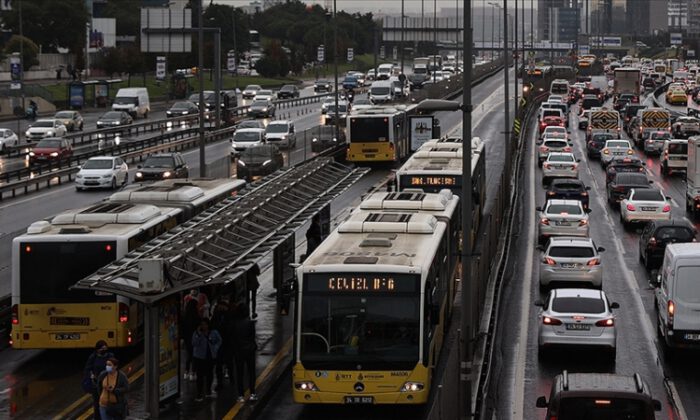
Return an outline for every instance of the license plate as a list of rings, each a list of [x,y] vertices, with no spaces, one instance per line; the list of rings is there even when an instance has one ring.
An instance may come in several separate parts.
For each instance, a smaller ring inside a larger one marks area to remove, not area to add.
[[[65,341],[80,340],[80,334],[78,333],[59,333],[55,334],[55,339],[58,341]]]
[[[345,404],[373,404],[375,399],[371,396],[345,396],[344,399]]]
[[[687,158],[686,157],[678,156],[671,156],[670,155],[669,160],[687,160]]]
[[[555,224],[557,226],[571,226],[570,222],[566,221],[556,221]]]
[[[563,268],[576,268],[577,266],[577,264],[575,263],[563,263],[561,264]]]
[[[583,331],[589,331],[590,329],[590,325],[588,324],[568,324],[567,322],[566,326],[566,330]]]
[[[558,169],[562,169],[565,167],[562,165],[554,165],[554,168]]]
[[[684,336],[685,339],[688,340],[696,341],[700,341],[700,333],[686,333]]]
[[[100,184],[97,182],[91,181],[89,182],[85,182],[84,185],[96,186]]]
[[[654,207],[641,207],[641,210],[644,211],[655,211],[658,209]]]
[[[616,156],[620,156],[625,154],[625,152],[613,152],[613,155]]]

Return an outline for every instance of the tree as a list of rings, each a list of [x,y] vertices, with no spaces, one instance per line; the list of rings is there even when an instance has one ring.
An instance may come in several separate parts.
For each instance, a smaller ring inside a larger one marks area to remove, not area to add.
[[[13,35],[10,39],[5,48],[5,54],[11,54],[17,52],[19,53],[21,44],[23,44],[23,58],[22,56],[23,70],[26,71],[35,65],[39,65],[39,62],[37,58],[39,52],[39,48],[33,41],[26,37],[21,37],[18,35]]]
[[[125,72],[125,63],[126,59],[121,49],[111,47],[109,48],[103,48],[100,52],[97,59],[96,67],[102,69],[110,78],[116,73],[121,73]]]
[[[279,63],[270,57],[264,56],[256,62],[255,67],[256,70],[261,76],[269,78],[273,78],[278,76],[280,71]]]

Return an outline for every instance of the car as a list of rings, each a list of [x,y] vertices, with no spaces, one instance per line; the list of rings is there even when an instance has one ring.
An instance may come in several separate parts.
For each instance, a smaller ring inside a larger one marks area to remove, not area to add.
[[[115,156],[100,156],[90,158],[81,166],[79,171],[76,175],[75,182],[75,187],[77,191],[92,188],[109,188],[113,190],[128,183],[128,166],[121,157]]]
[[[288,84],[281,87],[277,94],[277,99],[288,99],[299,98],[300,92],[297,86],[292,84]]]
[[[543,207],[536,207],[539,212],[538,237],[538,243],[543,243],[546,239],[556,236],[575,236],[588,237],[589,233],[589,222],[588,213],[590,213],[590,209],[585,209],[580,201],[575,200],[557,199],[548,199]]]
[[[550,125],[545,128],[540,137],[544,138],[553,134],[556,134],[556,137],[568,141],[568,131],[564,127],[557,125]]]
[[[72,146],[70,141],[63,138],[55,137],[41,139],[38,143],[31,148],[28,154],[30,164],[45,163],[70,158],[73,154]]]
[[[257,91],[254,98],[253,99],[254,101],[261,100],[268,100],[272,101],[274,97],[274,94],[272,90],[266,89],[262,89]]]
[[[557,127],[561,127],[565,129],[565,121],[563,117],[552,116],[544,117],[540,123],[539,128],[540,135],[542,135],[547,127],[553,126]]]
[[[549,350],[555,347],[564,348],[584,348],[599,349],[605,351],[614,363],[616,356],[616,342],[617,334],[615,318],[612,311],[619,308],[619,303],[610,301],[604,291],[579,288],[561,288],[551,290],[544,301],[536,301],[535,305],[540,307],[538,318],[538,357],[543,358]]]
[[[571,152],[572,150],[571,143],[563,139],[556,138],[552,139],[547,138],[542,141],[538,148],[538,166],[542,166],[543,162],[546,160],[550,153],[557,152]]]
[[[345,130],[340,129],[338,132],[340,137],[337,137],[336,130],[336,126],[332,125],[319,125],[312,128],[309,134],[311,138],[311,144],[312,152],[319,153],[326,149],[340,145],[345,145],[346,141]]]
[[[344,102],[338,102],[338,120],[337,125],[335,121],[336,117],[336,109],[335,104],[329,105],[328,108],[325,119],[325,124],[345,126],[346,124],[347,116],[350,110],[350,106],[347,102],[343,101]]]
[[[265,132],[265,138],[267,143],[274,143],[279,147],[289,149],[296,147],[296,134],[294,122],[289,120],[278,120],[276,121],[271,121],[267,126]]]
[[[352,90],[357,88],[360,86],[358,81],[357,78],[351,75],[348,75],[343,79],[342,84],[343,89],[348,90]]]
[[[18,146],[19,142],[18,136],[10,129],[4,128],[0,128],[0,153],[6,154],[9,148]]]
[[[587,129],[590,117],[590,111],[586,110],[579,116],[579,120],[578,125],[579,130],[585,130]]]
[[[611,182],[616,173],[626,172],[639,173],[646,173],[646,163],[636,156],[631,155],[629,156],[615,156],[606,168],[606,184]]]
[[[543,173],[542,183],[545,187],[552,178],[578,178],[578,171],[579,173],[578,163],[580,160],[576,159],[573,153],[563,152],[550,152],[547,158],[543,163],[542,167]]]
[[[620,218],[621,222],[625,228],[633,223],[644,222],[651,220],[671,220],[671,205],[668,198],[658,189],[654,188],[645,188],[639,189],[631,188],[626,197],[624,197],[620,203]]]
[[[700,134],[700,119],[694,117],[680,116],[676,120],[672,125],[672,131],[673,135],[677,138],[687,138],[693,135]]]
[[[630,123],[635,116],[637,115],[638,111],[646,108],[646,106],[642,104],[632,104],[628,104],[621,110],[620,114],[622,117],[623,123],[623,127],[630,135]]]
[[[605,145],[601,151],[601,165],[604,167],[608,165],[611,161],[613,157],[620,156],[634,155],[634,152],[630,143],[629,140],[613,139],[606,141]]]
[[[669,176],[677,172],[684,172],[687,170],[688,150],[688,140],[678,139],[671,139],[669,140],[665,140],[661,154],[661,171],[664,176]]]
[[[612,207],[619,206],[619,204],[632,188],[640,189],[645,188],[649,188],[653,181],[649,180],[645,173],[625,172],[620,172],[615,174],[612,180],[606,184],[607,201]]]
[[[238,158],[236,163],[237,167],[237,178],[249,180],[256,176],[264,176],[273,173],[284,166],[284,156],[277,146],[270,144],[259,144],[245,149],[241,153]]]
[[[251,99],[255,98],[257,92],[263,88],[259,85],[247,85],[241,94],[243,99]]]
[[[346,75],[353,76],[357,79],[358,83],[359,86],[362,87],[366,85],[366,81],[367,81],[365,76],[362,72],[358,71],[349,71]]]
[[[671,134],[666,130],[660,130],[658,131],[653,131],[649,132],[648,138],[643,142],[643,150],[646,155],[654,154],[658,154],[660,155],[663,149],[664,143],[667,140],[671,140],[672,138]]]
[[[199,107],[194,103],[190,101],[180,101],[174,103],[166,112],[166,117],[168,118],[177,117],[185,115],[199,115]]]
[[[100,116],[96,123],[97,129],[107,128],[119,126],[129,125],[133,123],[133,119],[127,112],[123,111],[109,111]]]
[[[587,156],[592,159],[601,159],[601,152],[605,145],[608,140],[616,139],[616,136],[614,136],[610,133],[593,133],[590,139],[586,143],[586,148]]]
[[[650,77],[645,77],[642,82],[642,86],[646,89],[652,90],[655,89],[656,85],[654,78]]]
[[[576,200],[581,202],[584,209],[589,208],[589,192],[591,188],[578,179],[564,178],[552,180],[545,194],[545,200],[558,199]]]
[[[83,131],[84,122],[83,118],[79,112],[71,110],[64,111],[60,111],[55,114],[53,118],[61,121],[69,132],[77,130]]]
[[[59,119],[39,119],[29,126],[25,133],[26,141],[40,140],[45,138],[60,137],[66,136],[67,130],[64,124]]]
[[[670,220],[650,220],[644,227],[640,235],[639,242],[639,259],[648,270],[660,267],[661,263],[663,259],[666,246],[672,243],[679,243],[696,242],[697,231],[691,223],[683,219],[672,219]]]
[[[323,101],[321,105],[321,112],[322,114],[326,114],[328,110],[328,107],[335,104],[335,98],[333,97],[328,97],[323,100]]]
[[[661,411],[662,406],[660,401],[652,398],[649,386],[638,373],[631,375],[604,373],[577,373],[569,374],[565,371],[555,377],[551,387],[549,402],[544,395],[537,398],[536,407],[541,408],[547,408],[546,419],[570,420],[575,419],[635,419],[654,420],[656,411]]]
[[[538,245],[537,248],[544,253],[540,263],[539,280],[540,288],[544,290],[554,283],[562,283],[566,284],[577,283],[583,283],[601,289],[603,280],[603,267],[600,253],[606,250],[602,247],[598,247],[591,238],[571,237],[552,237],[545,246]]]
[[[138,170],[135,175],[135,181],[141,181],[158,180],[178,178],[188,178],[189,174],[189,168],[181,154],[177,153],[160,153],[149,155],[142,165],[137,166]]]
[[[581,100],[581,110],[590,110],[591,108],[600,107],[603,105],[602,94],[598,93],[599,94],[591,93],[586,95],[585,90]]]
[[[685,90],[675,89],[677,90],[670,90],[667,92],[666,99],[667,103],[674,105],[686,105],[688,98]]]
[[[352,108],[351,112],[355,113],[362,110],[373,108],[374,106],[368,98],[359,98],[353,100]]]
[[[235,129],[237,130],[247,128],[259,128],[264,130],[266,127],[266,125],[264,121],[255,119],[251,119],[249,120],[243,120],[239,122],[235,125]]]
[[[276,109],[274,104],[270,99],[264,100],[259,100],[255,99],[249,107],[248,114],[249,117],[254,118],[262,117],[269,118],[274,117]]]
[[[259,128],[244,128],[236,130],[231,141],[231,157],[237,157],[242,152],[249,147],[265,143],[265,129]]]
[[[323,80],[317,80],[314,84],[314,92],[317,93],[329,93],[333,91],[333,85],[330,81],[322,79]]]

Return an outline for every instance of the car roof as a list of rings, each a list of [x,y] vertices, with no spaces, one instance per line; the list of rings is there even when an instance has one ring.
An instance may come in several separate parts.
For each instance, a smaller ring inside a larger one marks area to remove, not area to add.
[[[289,120],[273,120],[275,121],[270,121],[267,126],[268,127],[270,127],[272,125],[288,125],[293,124],[293,122]]]
[[[574,157],[573,153],[567,152],[550,152],[548,155],[548,157],[555,156],[571,156],[573,159]]]
[[[237,130],[236,129],[236,133],[241,133],[239,132],[245,133],[245,132],[264,133],[265,131],[265,129],[261,128],[254,128],[250,127],[252,128],[241,128]]]
[[[567,391],[589,391],[598,393],[608,391],[622,392],[637,395],[649,396],[647,388],[641,381],[641,390],[638,386],[634,376],[606,373],[572,373],[568,375],[567,385],[564,390]],[[563,386],[563,379],[561,382]]]
[[[114,160],[118,157],[112,156],[96,156],[88,159],[89,160]]]
[[[556,236],[550,238],[549,242],[550,246],[554,245],[558,245],[558,246],[562,245],[583,246],[592,246],[592,238],[576,237],[572,237],[562,236],[556,237]]]
[[[670,227],[685,227],[690,229],[695,232],[695,227],[688,221],[684,219],[671,219],[669,220],[655,220],[651,222],[655,228]]]
[[[601,290],[593,289],[575,288],[561,288],[552,290],[552,294],[558,298],[577,297],[587,298],[602,299],[605,293]]]

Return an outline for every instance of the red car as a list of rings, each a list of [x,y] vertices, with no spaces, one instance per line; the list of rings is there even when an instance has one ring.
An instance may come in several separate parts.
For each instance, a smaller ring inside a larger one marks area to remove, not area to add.
[[[70,141],[62,138],[47,138],[40,141],[28,152],[30,165],[31,164],[50,162],[68,158],[72,156],[73,151]]]
[[[556,126],[565,127],[565,122],[563,118],[555,116],[548,116],[543,118],[539,125],[539,134],[541,135],[548,126]]]

